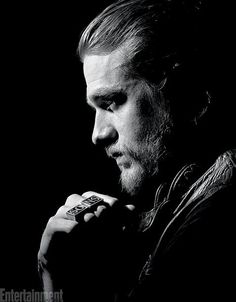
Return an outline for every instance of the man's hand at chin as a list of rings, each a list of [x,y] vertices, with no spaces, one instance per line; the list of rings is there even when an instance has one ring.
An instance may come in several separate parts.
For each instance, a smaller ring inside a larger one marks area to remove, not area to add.
[[[119,266],[119,260],[115,261],[117,267],[114,266],[114,258],[119,257],[119,250],[123,229],[125,225],[125,217],[130,215],[134,209],[134,205],[124,205],[116,198],[106,195],[93,192],[87,192],[81,195],[74,194],[69,196],[64,205],[60,207],[54,216],[50,218],[43,233],[38,254],[39,270],[45,291],[53,291],[57,289],[63,289],[65,295],[69,298],[80,297],[85,299],[85,295],[93,295],[95,291],[103,291],[102,287],[109,288],[109,283],[113,283],[112,276],[115,276],[115,271]],[[94,201],[94,197],[102,201],[88,207],[77,215],[75,220],[68,215],[68,211],[76,207],[75,209],[81,208],[80,205],[86,204],[89,198]]]

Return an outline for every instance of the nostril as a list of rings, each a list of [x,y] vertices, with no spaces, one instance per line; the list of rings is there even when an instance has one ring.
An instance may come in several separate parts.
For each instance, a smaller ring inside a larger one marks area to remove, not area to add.
[[[92,140],[95,145],[100,145],[105,146],[109,145],[117,140],[118,136],[118,134],[114,127],[110,126],[106,126],[106,127],[99,130],[100,131],[95,131],[95,129],[92,136]]]

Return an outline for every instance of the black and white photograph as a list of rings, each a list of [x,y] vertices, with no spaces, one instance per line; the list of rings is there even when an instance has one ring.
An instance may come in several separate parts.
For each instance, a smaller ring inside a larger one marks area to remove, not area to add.
[[[236,161],[234,57],[235,28],[232,3],[209,0],[86,0],[88,1],[9,3],[2,9],[4,34],[2,64],[3,68],[1,124],[2,174],[1,199],[0,302],[112,302],[233,301],[235,297],[235,243]]]

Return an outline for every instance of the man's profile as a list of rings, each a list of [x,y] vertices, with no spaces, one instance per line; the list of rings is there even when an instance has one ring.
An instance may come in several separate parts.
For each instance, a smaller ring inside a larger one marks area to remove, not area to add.
[[[38,255],[40,275],[45,292],[51,292],[63,288],[65,301],[173,301],[190,301],[197,299],[213,301],[215,297],[225,297],[232,292],[232,281],[229,274],[233,259],[232,246],[234,222],[233,215],[233,203],[235,199],[235,146],[221,138],[214,142],[209,135],[209,129],[216,129],[218,119],[213,86],[204,52],[206,40],[204,34],[208,9],[208,1],[152,0],[121,0],[113,3],[92,21],[81,35],[78,51],[82,63],[86,86],[87,103],[94,111],[93,143],[104,150],[114,160],[120,171],[121,195],[112,197],[103,192],[90,191],[69,196],[54,216],[50,218],[43,234]]]

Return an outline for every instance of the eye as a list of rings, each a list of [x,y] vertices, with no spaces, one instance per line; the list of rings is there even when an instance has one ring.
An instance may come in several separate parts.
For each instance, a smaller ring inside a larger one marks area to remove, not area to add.
[[[121,105],[124,104],[127,98],[125,94],[121,93],[118,94],[105,99],[101,107],[105,110],[112,112],[115,112],[113,111],[118,110]]]
[[[118,102],[114,100],[115,101],[111,101],[109,105],[107,105],[105,110],[113,112],[114,111],[118,108]]]
[[[100,104],[100,108],[107,111],[113,112],[116,108],[116,102],[114,101],[104,101]]]

